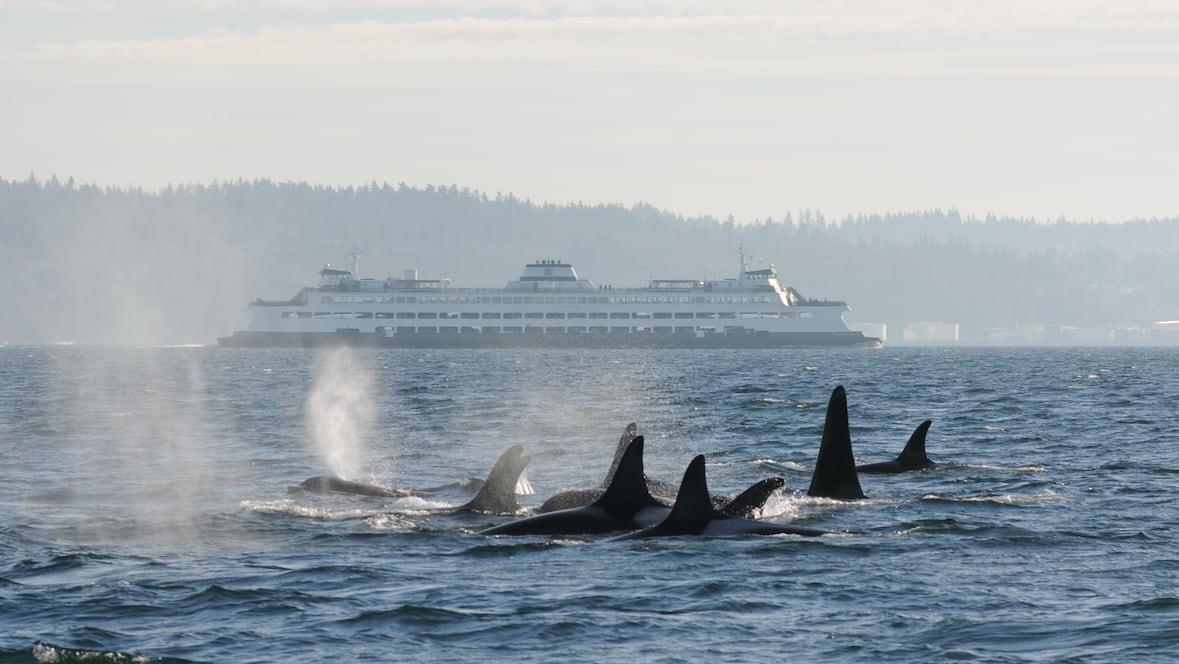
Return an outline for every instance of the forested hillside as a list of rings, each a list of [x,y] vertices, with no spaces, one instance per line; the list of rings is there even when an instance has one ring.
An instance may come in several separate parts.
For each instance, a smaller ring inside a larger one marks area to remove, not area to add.
[[[729,277],[737,270],[737,248],[776,264],[785,281],[809,296],[848,300],[854,310],[849,319],[897,324],[915,320],[959,321],[965,329],[1017,323],[1132,325],[1179,317],[1179,219],[1129,220],[1118,224],[961,217],[954,211],[921,211],[830,220],[816,212],[796,211],[760,221],[688,218],[648,205],[548,204],[461,188],[383,184],[341,188],[259,181],[171,187],[158,191],[107,188],[31,178],[21,181],[0,181],[0,255],[10,280],[3,292],[0,342],[207,343],[244,323],[244,304],[255,297],[282,298],[311,283],[323,262],[339,262],[355,243],[362,249],[361,272],[378,277],[413,266],[428,276],[449,277],[456,286],[501,286],[528,260],[552,256],[573,262],[581,274],[600,283],[637,286],[652,277]]]

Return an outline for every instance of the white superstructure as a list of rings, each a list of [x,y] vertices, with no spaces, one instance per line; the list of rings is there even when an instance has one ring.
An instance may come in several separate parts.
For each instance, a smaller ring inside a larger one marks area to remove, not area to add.
[[[837,335],[839,344],[871,341],[848,329],[842,317],[849,308],[842,302],[806,300],[790,287],[781,285],[776,268],[748,269],[743,253],[737,278],[718,280],[690,279],[657,279],[640,288],[617,288],[596,284],[579,276],[572,265],[558,260],[542,260],[526,265],[521,275],[501,289],[453,287],[448,280],[419,279],[415,271],[406,271],[401,278],[373,279],[359,278],[354,271],[326,266],[320,271],[320,286],[302,289],[291,301],[256,301],[250,305],[252,319],[249,328],[221,341],[227,345],[273,345],[306,344],[309,335],[357,335],[377,341],[402,339],[414,345],[466,346],[529,345],[510,340],[503,335],[560,335],[565,338],[598,337],[598,342],[588,338],[589,345],[613,345],[601,339],[627,339],[622,345],[665,345],[659,340],[666,336],[670,345],[688,345],[685,337],[706,338],[773,335],[778,342],[754,345],[826,344],[828,335]],[[566,345],[550,337],[544,345]]]

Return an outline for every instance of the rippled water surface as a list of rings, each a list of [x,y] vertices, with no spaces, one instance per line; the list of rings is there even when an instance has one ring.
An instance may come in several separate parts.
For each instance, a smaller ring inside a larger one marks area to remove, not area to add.
[[[202,661],[361,658],[392,660],[480,659],[775,660],[1172,660],[1179,651],[1179,546],[1175,493],[1179,471],[1179,351],[1144,349],[893,349],[745,351],[356,351],[349,357],[298,350],[158,349],[0,348],[0,660],[80,660],[97,653]],[[591,539],[485,538],[474,533],[502,517],[439,515],[436,509],[469,499],[454,481],[484,475],[503,448],[521,442],[531,455],[529,507],[562,487],[595,485],[605,471],[622,427],[632,420],[647,437],[647,474],[676,483],[693,454],[704,453],[714,491],[736,491],[767,475],[785,476],[788,490],[768,506],[765,518],[845,533],[821,538],[673,539],[605,544]],[[891,459],[920,420],[932,418],[928,453],[944,467],[927,473],[860,478],[870,500],[854,503],[805,499],[827,399],[836,383],[847,386],[855,454],[863,462]],[[395,499],[314,495],[287,488],[330,467],[346,468],[356,479],[405,488],[442,488],[422,498]]]

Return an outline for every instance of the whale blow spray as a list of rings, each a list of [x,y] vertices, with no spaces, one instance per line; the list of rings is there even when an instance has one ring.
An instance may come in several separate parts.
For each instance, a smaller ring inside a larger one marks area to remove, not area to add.
[[[364,447],[371,431],[375,409],[372,396],[373,378],[371,373],[358,363],[351,349],[343,347],[329,350],[319,356],[316,363],[314,383],[308,397],[306,407],[308,427],[315,449],[324,465],[339,477],[353,481],[360,471]]]

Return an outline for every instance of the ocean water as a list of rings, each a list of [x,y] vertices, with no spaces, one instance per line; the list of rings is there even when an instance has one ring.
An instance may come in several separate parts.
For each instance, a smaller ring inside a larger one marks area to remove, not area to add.
[[[334,351],[155,348],[0,348],[0,661],[271,661],[288,659],[754,661],[810,660],[1173,661],[1179,653],[1179,433],[1179,351],[1158,349],[821,349],[762,351]],[[484,475],[502,449],[520,442],[532,456],[525,507],[566,486],[595,486],[605,471],[621,428],[632,420],[647,435],[647,474],[676,483],[693,454],[704,453],[713,491],[731,493],[772,474],[787,478],[786,491],[768,504],[764,518],[840,532],[821,538],[671,539],[606,544],[590,538],[486,538],[475,533],[503,517],[443,515],[437,509],[469,499],[455,481]],[[830,390],[847,386],[855,454],[863,463],[893,458],[921,419],[933,419],[927,450],[941,468],[918,474],[861,477],[869,501],[841,502],[805,498]],[[305,477],[332,472],[400,488],[437,488],[423,498],[385,499],[288,491]]]

